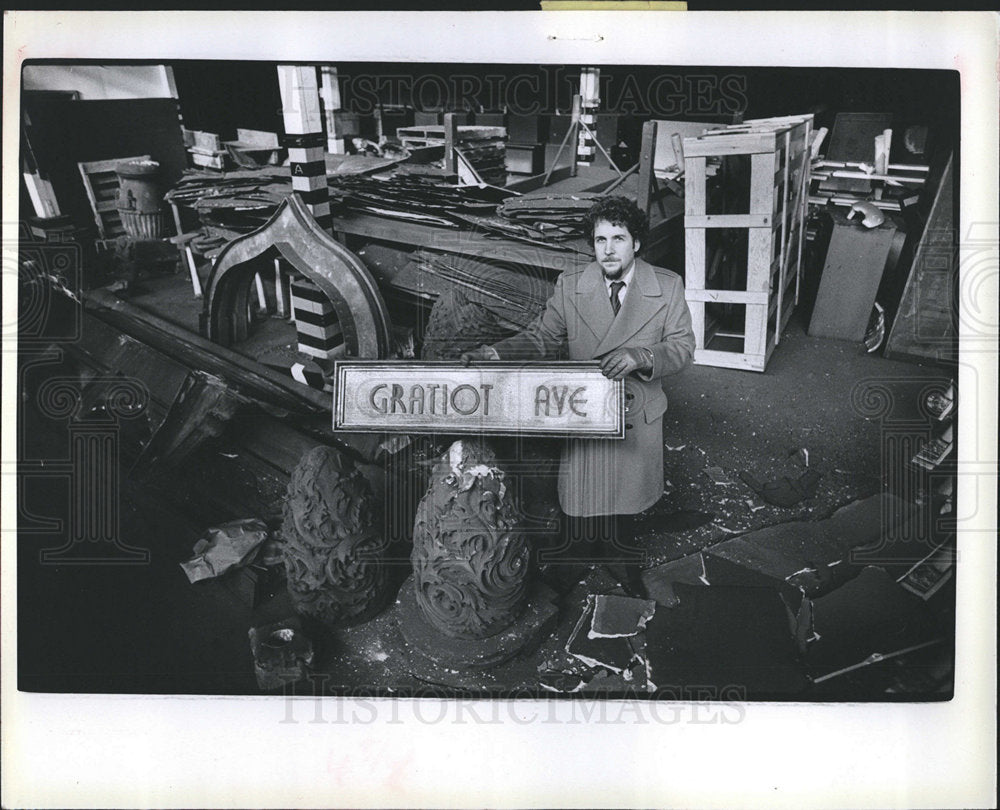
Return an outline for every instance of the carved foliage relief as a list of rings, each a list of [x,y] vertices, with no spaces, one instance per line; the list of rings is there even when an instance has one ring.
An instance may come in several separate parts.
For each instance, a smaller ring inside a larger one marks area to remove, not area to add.
[[[351,625],[371,618],[385,602],[387,579],[383,556],[383,536],[380,516],[382,512],[367,481],[348,458],[331,447],[315,447],[304,455],[293,473],[284,506],[283,533],[284,560],[288,578],[288,588],[299,612],[312,616],[329,625]]]
[[[518,526],[518,514],[512,492],[505,486],[494,452],[481,441],[458,441],[436,462],[428,490],[417,509],[411,558],[413,564],[417,603],[428,621],[442,633],[456,638],[479,639],[497,634],[514,622],[526,604],[529,570],[527,541]]]

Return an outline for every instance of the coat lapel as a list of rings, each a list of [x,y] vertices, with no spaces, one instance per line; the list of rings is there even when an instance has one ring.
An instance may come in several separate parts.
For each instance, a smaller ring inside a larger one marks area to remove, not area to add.
[[[605,286],[601,266],[593,261],[582,273],[575,289],[574,302],[580,322],[593,334],[596,341],[601,342],[609,331],[615,318]]]
[[[600,356],[620,346],[644,326],[666,303],[666,298],[663,293],[656,275],[651,266],[642,260],[636,258],[633,282],[625,297],[621,309],[599,341],[595,354]],[[605,300],[609,314],[611,313],[610,302]],[[599,296],[592,296],[599,301]]]

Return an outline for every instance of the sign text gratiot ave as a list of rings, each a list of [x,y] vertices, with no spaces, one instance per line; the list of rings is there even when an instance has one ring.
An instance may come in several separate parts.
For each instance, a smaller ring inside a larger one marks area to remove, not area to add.
[[[479,363],[466,367],[444,362],[339,361],[335,363],[333,417],[335,430],[367,432],[518,434],[567,435],[600,438],[624,438],[624,382],[605,379],[597,362],[555,362],[545,363],[497,362]]]

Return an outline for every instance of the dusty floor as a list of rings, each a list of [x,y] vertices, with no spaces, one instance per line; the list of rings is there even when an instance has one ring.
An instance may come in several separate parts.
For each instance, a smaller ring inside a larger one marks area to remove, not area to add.
[[[259,604],[253,605],[253,584],[240,576],[190,585],[179,566],[207,525],[253,514],[273,518],[280,506],[284,480],[272,471],[241,463],[237,435],[230,434],[199,452],[176,477],[144,485],[123,481],[119,532],[125,542],[152,551],[148,566],[76,566],[39,564],[39,551],[61,544],[59,532],[43,526],[21,536],[19,568],[19,686],[27,690],[257,694],[247,636],[250,626],[287,615],[290,609],[280,581],[258,581]],[[947,383],[947,369],[890,361],[847,343],[809,338],[797,317],[792,320],[765,374],[696,366],[669,381],[670,408],[665,419],[664,498],[638,520],[637,529],[651,565],[678,559],[733,535],[780,522],[824,519],[842,505],[885,489],[912,489],[910,482],[898,479],[886,435],[895,425],[920,425],[918,403],[927,387]],[[319,660],[329,676],[322,686],[325,690],[400,688],[446,684],[448,680],[412,674],[391,610],[363,627],[316,636]],[[557,629],[533,656],[505,666],[502,673],[473,678],[475,688],[527,688],[537,683],[538,669],[558,665],[562,645],[580,610],[581,590],[595,584],[569,587],[561,602]],[[788,509],[767,504],[739,477],[744,472],[761,481],[800,476],[808,468],[821,474],[815,495]],[[31,458],[66,458],[66,426],[25,408],[22,426]],[[23,485],[25,514],[50,515],[66,502],[64,479],[32,478]],[[227,514],[233,503],[245,504],[245,515]],[[606,576],[599,571],[584,572],[580,578]],[[177,312],[183,322],[189,303]]]

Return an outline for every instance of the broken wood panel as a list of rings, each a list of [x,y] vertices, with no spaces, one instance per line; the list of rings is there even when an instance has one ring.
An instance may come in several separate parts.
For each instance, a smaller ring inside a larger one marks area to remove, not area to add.
[[[249,400],[233,391],[219,378],[194,370],[186,378],[181,390],[177,393],[164,420],[145,447],[132,468],[141,475],[178,466],[205,440],[219,436],[239,407],[248,404]]]
[[[808,330],[810,336],[856,341],[861,341],[864,337],[880,283],[895,240],[902,235],[895,222],[889,219],[877,228],[869,229],[848,219],[843,214],[833,214],[834,226]]]

